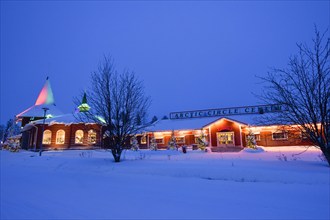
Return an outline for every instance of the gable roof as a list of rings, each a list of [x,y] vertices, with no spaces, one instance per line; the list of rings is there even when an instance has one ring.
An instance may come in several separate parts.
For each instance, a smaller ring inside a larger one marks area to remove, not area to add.
[[[220,117],[222,118],[203,118],[183,119],[172,119],[160,120],[156,122],[152,125],[145,129],[148,131],[163,131],[182,130],[199,130],[204,128],[220,120],[228,120],[238,124],[247,125],[247,124],[236,120],[225,117]]]
[[[83,123],[87,124],[90,123],[94,123],[96,122],[86,119],[85,121],[83,118],[80,114],[81,114],[79,111],[78,113],[74,113],[61,115],[50,118],[45,119],[45,124],[51,125],[56,124],[64,124],[66,125]],[[41,120],[38,120],[30,122],[30,124],[43,124],[43,119],[39,119]]]
[[[211,122],[203,126],[203,127],[207,127],[216,122],[221,120],[225,120],[240,124],[241,125],[246,125],[248,124],[237,120],[226,117],[222,117],[220,118],[219,118],[215,120],[214,120]]]

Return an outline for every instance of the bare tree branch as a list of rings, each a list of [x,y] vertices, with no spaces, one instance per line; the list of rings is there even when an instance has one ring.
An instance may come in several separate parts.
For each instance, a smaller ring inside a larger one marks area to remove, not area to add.
[[[267,117],[266,120],[276,124],[299,125],[299,129],[307,134],[309,138],[315,145],[321,149],[327,160],[330,166],[330,63],[329,59],[330,51],[329,45],[330,39],[326,37],[327,31],[321,35],[315,26],[315,35],[312,48],[305,44],[297,44],[299,52],[297,55],[290,58],[287,67],[282,69],[275,68],[265,77],[260,77],[266,84],[264,94],[259,96],[263,101],[269,104],[278,104],[284,107],[285,111]]]
[[[87,94],[91,108],[88,112],[85,112],[84,116],[89,120],[93,120],[98,123],[102,122],[103,126],[103,131],[102,136],[106,136],[104,143],[105,148],[111,149],[113,155],[116,162],[120,161],[121,154],[126,141],[133,135],[141,131],[146,126],[147,111],[150,105],[150,98],[145,95],[142,81],[139,80],[134,73],[127,70],[120,74],[116,71],[113,59],[105,55],[103,60],[99,65],[98,70],[91,74],[91,86]]]

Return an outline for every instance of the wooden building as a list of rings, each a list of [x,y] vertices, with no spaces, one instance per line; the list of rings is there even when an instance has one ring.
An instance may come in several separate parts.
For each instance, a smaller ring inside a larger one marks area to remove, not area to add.
[[[149,140],[153,137],[155,138],[159,149],[160,148],[166,149],[170,139],[173,134],[179,147],[183,145],[193,146],[197,144],[197,138],[203,133],[207,142],[209,147],[214,151],[238,151],[247,146],[247,136],[252,134],[255,140],[257,145],[267,147],[309,145],[313,145],[304,134],[295,126],[276,125],[268,126],[256,125],[250,122],[256,120],[255,117],[239,115],[241,116],[221,117],[217,119],[211,118],[186,119],[178,120],[174,120],[168,119],[159,121],[147,129],[148,131],[141,135],[139,139],[141,148],[148,148],[151,143],[145,140]]]
[[[179,112],[170,113],[170,119],[161,120],[157,121],[148,127],[140,134],[136,135],[140,149],[146,149],[150,147],[152,141],[156,142],[159,149],[168,149],[169,143],[175,141],[178,146],[190,146],[195,147],[202,136],[209,148],[213,151],[238,151],[247,146],[247,137],[253,135],[257,145],[266,147],[279,146],[302,145],[312,145],[306,137],[296,126],[276,125],[257,125],[256,118],[265,113],[277,112],[281,110],[281,106],[268,106],[252,106],[232,108]],[[35,104],[26,110],[17,115],[17,120],[21,120],[23,128],[22,132],[21,147],[25,149],[35,150],[44,149],[88,149],[104,147],[107,143],[102,136],[102,125],[91,122],[81,121],[79,115],[90,108],[87,103],[86,95],[84,95],[81,105],[78,107],[79,111],[73,114],[62,114],[55,104],[52,90],[48,78],[39,95]],[[124,147],[129,149],[131,145],[128,139]]]
[[[102,126],[98,124],[81,122],[75,114],[69,114],[46,119],[45,122],[42,120],[33,121],[23,127],[22,132],[21,148],[25,149],[34,150],[39,150],[41,145],[43,150],[52,149],[56,149],[60,150],[67,149],[89,149],[98,148],[102,147],[101,134]]]
[[[46,82],[39,94],[35,104],[17,115],[16,116],[17,121],[21,121],[22,127],[21,147],[24,149],[33,150],[46,149],[89,149],[102,146],[101,133],[102,125],[91,122],[81,121],[79,115],[81,111],[88,111],[89,109],[87,102],[86,96],[84,96],[81,105],[77,107],[81,110],[71,114],[64,114],[59,110],[55,104],[53,93],[48,77],[47,77]]]
[[[156,141],[158,149],[167,149],[171,137],[174,136],[178,147],[185,145],[193,147],[198,143],[197,139],[203,134],[211,150],[216,151],[239,151],[246,146],[247,135],[252,133],[256,141],[257,145],[266,147],[300,145],[311,145],[307,138],[297,129],[293,126],[254,126],[229,118],[222,117],[216,120],[208,118],[209,119],[161,120],[149,127],[143,133],[136,135],[140,149],[149,149],[152,137]],[[102,135],[102,127],[100,124],[79,122],[74,115],[70,114],[62,116],[46,119],[44,125],[42,120],[31,122],[24,127],[22,131],[22,148],[34,150],[38,150],[41,144],[44,149],[87,149],[100,148],[104,147]],[[124,147],[129,148],[130,144],[128,142]]]

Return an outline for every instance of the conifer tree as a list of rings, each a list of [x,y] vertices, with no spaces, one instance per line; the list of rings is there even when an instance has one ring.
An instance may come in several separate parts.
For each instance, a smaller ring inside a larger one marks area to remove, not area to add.
[[[154,151],[158,150],[157,145],[157,143],[155,137],[152,137],[150,141],[150,150],[154,150]]]
[[[168,148],[166,149],[171,150],[177,150],[177,145],[176,140],[174,135],[174,131],[172,131],[171,137],[168,143]]]
[[[132,143],[131,150],[138,151],[139,150],[139,146],[138,141],[136,136],[133,136],[131,140]]]
[[[206,140],[206,136],[204,134],[202,130],[200,134],[200,135],[197,139],[197,144],[199,149],[203,151],[205,151],[207,144],[208,144]]]
[[[254,133],[253,134],[252,130],[249,130],[249,132],[246,138],[247,140],[246,139],[247,144],[247,148],[256,149],[257,149],[257,146]]]

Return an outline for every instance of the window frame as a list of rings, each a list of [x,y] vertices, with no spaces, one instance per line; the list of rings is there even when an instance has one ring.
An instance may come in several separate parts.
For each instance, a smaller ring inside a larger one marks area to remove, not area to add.
[[[185,136],[175,136],[176,145],[177,144],[185,144],[186,140],[185,142]],[[182,139],[183,141],[184,142],[179,142],[178,139]]]
[[[260,134],[254,134],[255,141],[261,141],[261,138]]]
[[[155,136],[155,142],[158,144],[164,144],[165,142],[164,141],[164,137],[158,137],[156,138]],[[156,140],[161,140],[161,142],[159,142]]]
[[[147,144],[147,135],[142,135],[140,140],[140,144]]]
[[[83,144],[84,140],[84,134],[83,130],[79,129],[77,131],[76,129],[75,136],[75,142],[73,143],[78,144]],[[77,132],[81,132],[82,133],[82,137],[80,138],[82,138],[81,142],[77,142]]]
[[[221,132],[216,132],[217,144],[217,146],[235,146],[235,132],[233,131],[219,131]],[[224,141],[225,143],[222,142]],[[228,138],[229,137],[231,138]],[[222,139],[223,138],[225,139]]]
[[[87,135],[88,144],[96,144],[97,142],[97,134],[95,130],[94,129],[90,129],[89,131],[88,129],[88,137]],[[91,134],[95,134],[95,140],[93,143],[91,140]]]
[[[65,131],[63,129],[59,129],[56,133],[56,144],[61,145],[65,144]],[[63,132],[63,139],[60,143],[59,139],[60,137],[59,136],[60,134],[58,133]]]
[[[52,131],[48,129],[44,131],[43,134],[42,144],[45,145],[50,145],[51,143],[52,135]],[[45,133],[49,131],[50,133],[50,135],[49,142],[45,142]]]
[[[276,141],[287,140],[288,140],[288,132],[286,131],[281,131],[279,132],[273,132],[272,135],[272,140]],[[280,138],[274,138],[274,133],[275,135],[278,134],[284,134],[284,137]]]

